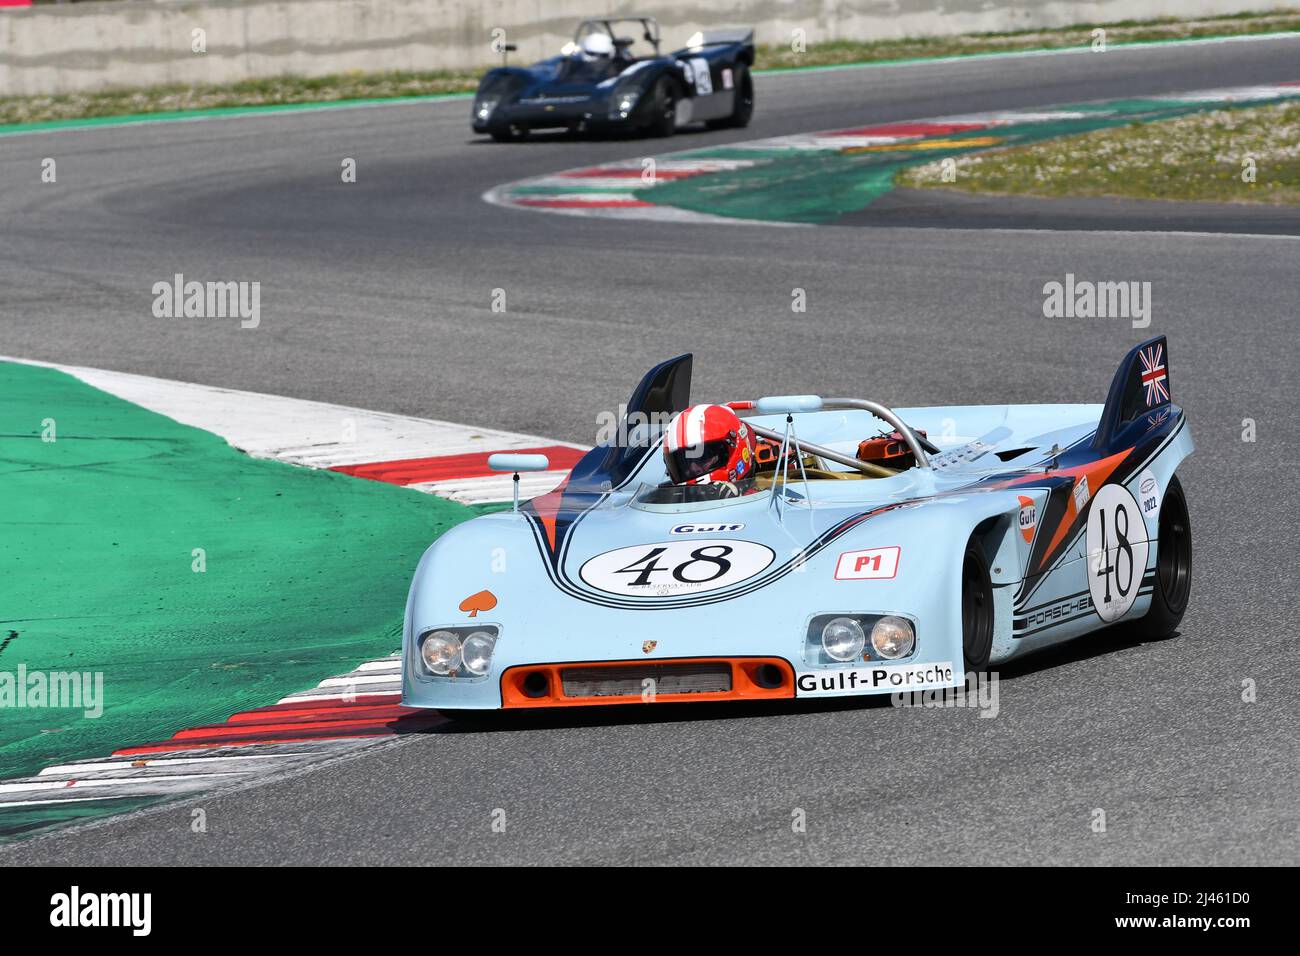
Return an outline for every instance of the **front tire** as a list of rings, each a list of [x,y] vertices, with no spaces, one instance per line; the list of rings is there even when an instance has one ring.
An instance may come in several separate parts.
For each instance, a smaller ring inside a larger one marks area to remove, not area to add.
[[[961,608],[963,653],[965,672],[981,673],[987,670],[991,656],[994,628],[994,607],[992,585],[987,562],[977,540],[970,539],[963,559]]]
[[[490,135],[493,140],[499,143],[504,143],[521,142],[527,138],[528,132],[526,129],[513,125],[502,128],[495,128],[490,131]]]
[[[1158,520],[1156,574],[1150,609],[1142,619],[1140,626],[1150,637],[1163,637],[1172,634],[1177,628],[1186,610],[1190,596],[1192,561],[1191,527],[1185,497],[1179,481],[1176,475],[1171,478],[1162,503]]]

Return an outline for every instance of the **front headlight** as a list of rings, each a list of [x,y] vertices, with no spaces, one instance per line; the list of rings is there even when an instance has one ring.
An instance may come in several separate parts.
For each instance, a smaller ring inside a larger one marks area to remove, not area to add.
[[[425,637],[420,647],[420,654],[425,666],[432,674],[445,676],[459,669],[462,651],[460,639],[451,631],[435,631]]]
[[[462,659],[465,669],[476,676],[481,676],[487,673],[490,667],[495,643],[495,636],[485,631],[476,631],[465,638],[462,647]]]
[[[871,637],[872,646],[881,657],[887,659],[897,659],[909,656],[915,645],[915,635],[910,621],[904,618],[888,615],[879,619],[872,628]]]
[[[844,617],[836,617],[829,621],[823,628],[821,637],[823,648],[828,656],[835,661],[844,662],[855,660],[865,648],[865,634],[861,625],[854,618]]]
[[[815,615],[808,620],[804,634],[803,660],[812,667],[848,667],[862,662],[899,660],[913,656],[917,650],[916,624],[902,614],[842,611]]]
[[[636,106],[640,95],[638,91],[623,91],[615,94],[611,99],[611,117],[621,119],[626,118]]]
[[[499,99],[493,98],[480,98],[475,103],[474,112],[477,119],[484,121],[488,119],[496,107]]]

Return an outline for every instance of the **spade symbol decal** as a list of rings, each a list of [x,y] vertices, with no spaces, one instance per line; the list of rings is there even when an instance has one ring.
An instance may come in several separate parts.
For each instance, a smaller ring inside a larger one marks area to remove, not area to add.
[[[459,610],[469,613],[470,618],[476,617],[479,611],[489,611],[497,606],[497,598],[490,590],[484,590],[471,595],[463,600],[459,606]]]

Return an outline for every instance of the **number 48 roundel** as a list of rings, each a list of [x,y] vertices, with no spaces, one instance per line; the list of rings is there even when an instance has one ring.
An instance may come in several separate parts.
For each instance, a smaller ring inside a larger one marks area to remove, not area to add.
[[[1086,542],[1088,554],[1087,566],[1088,584],[1095,608],[1103,621],[1112,622],[1123,616],[1136,601],[1146,567],[1148,552],[1147,530],[1141,509],[1131,493],[1120,484],[1107,484],[1092,500],[1088,517]]]
[[[587,584],[606,592],[634,596],[667,597],[716,590],[740,582],[766,569],[776,556],[772,550],[758,543],[736,540],[695,539],[641,545],[618,549],[595,556],[583,564],[579,574]]]

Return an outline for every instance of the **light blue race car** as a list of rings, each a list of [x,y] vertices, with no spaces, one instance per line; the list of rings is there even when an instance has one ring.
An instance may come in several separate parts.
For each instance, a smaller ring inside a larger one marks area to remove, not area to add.
[[[1120,365],[1104,405],[998,405],[892,409],[866,399],[789,396],[729,403],[759,437],[756,483],[749,494],[721,498],[696,495],[669,482],[661,447],[668,422],[689,405],[691,356],[681,356],[653,368],[636,388],[615,439],[586,453],[559,489],[515,509],[470,520],[445,533],[425,552],[414,575],[406,611],[402,656],[403,704],[450,713],[503,709],[905,693],[965,685],[967,674],[1122,621],[1159,636],[1177,628],[1189,601],[1192,553],[1188,507],[1175,470],[1193,448],[1184,413],[1170,398],[1167,343],[1162,335],[1132,348]],[[541,456],[497,456],[493,466],[509,472],[547,467]]]

